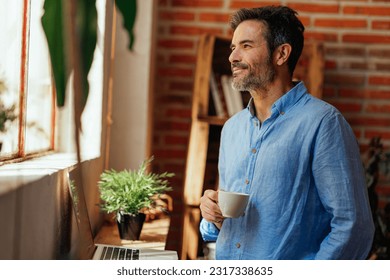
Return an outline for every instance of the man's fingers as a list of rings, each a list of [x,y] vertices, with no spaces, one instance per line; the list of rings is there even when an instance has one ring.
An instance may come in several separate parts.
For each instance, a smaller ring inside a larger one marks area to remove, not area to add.
[[[212,202],[213,203],[204,203],[200,205],[200,208],[203,219],[204,218],[208,221],[215,222],[219,222],[224,219],[223,218],[222,214],[220,210],[220,209],[216,203]]]

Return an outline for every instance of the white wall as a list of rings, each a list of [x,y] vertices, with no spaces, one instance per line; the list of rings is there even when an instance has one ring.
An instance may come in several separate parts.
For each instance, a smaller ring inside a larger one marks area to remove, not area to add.
[[[118,170],[127,169],[136,169],[144,159],[149,156],[151,136],[150,127],[152,113],[149,108],[153,83],[152,84],[154,74],[153,63],[154,59],[153,55],[154,13],[156,4],[155,0],[151,1],[137,1],[137,13],[135,25],[135,40],[133,52],[128,51],[128,37],[122,26],[122,17],[118,11],[117,16],[115,62],[113,88],[112,119],[113,123],[111,129],[109,168],[113,168]]]

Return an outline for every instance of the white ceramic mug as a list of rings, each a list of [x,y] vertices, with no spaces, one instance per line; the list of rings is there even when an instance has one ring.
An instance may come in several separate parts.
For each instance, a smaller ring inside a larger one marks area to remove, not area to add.
[[[218,193],[218,204],[224,217],[233,218],[237,218],[243,215],[245,211],[249,199],[249,195],[244,193],[233,192],[229,192],[221,190],[219,190]]]

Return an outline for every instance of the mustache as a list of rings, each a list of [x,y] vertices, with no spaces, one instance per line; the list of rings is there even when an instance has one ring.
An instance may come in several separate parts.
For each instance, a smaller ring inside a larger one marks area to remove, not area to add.
[[[234,62],[232,63],[231,64],[231,68],[233,71],[233,68],[237,68],[246,69],[248,68],[248,65],[244,63],[240,62]]]

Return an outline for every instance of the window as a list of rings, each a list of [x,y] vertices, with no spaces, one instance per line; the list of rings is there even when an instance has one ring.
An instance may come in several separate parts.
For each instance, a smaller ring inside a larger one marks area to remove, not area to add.
[[[65,107],[56,110],[54,86],[50,68],[50,59],[46,39],[41,22],[43,11],[44,0],[22,0],[20,1],[3,1],[0,13],[1,36],[0,45],[0,166],[2,161],[10,159],[23,158],[27,156],[41,154],[48,151],[69,152],[75,152],[72,100],[72,87],[68,86]],[[82,116],[83,130],[81,137],[82,151],[85,159],[100,156],[101,122],[97,121],[101,118],[102,110],[104,41],[106,0],[97,0],[96,5],[98,13],[98,40],[94,56],[94,60],[89,75],[90,91],[88,100]]]
[[[21,1],[3,1],[0,11],[0,23],[2,30],[0,44],[0,133],[0,159],[21,158],[29,155],[54,149],[54,132],[55,110],[53,83],[51,77],[49,56],[46,41],[40,21],[43,11],[43,0],[25,0]]]

